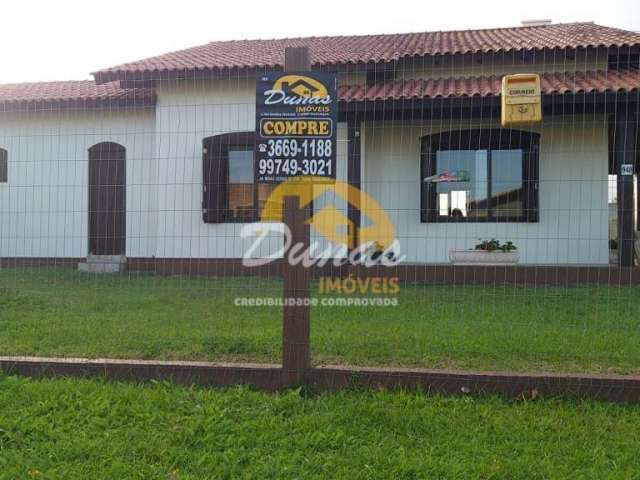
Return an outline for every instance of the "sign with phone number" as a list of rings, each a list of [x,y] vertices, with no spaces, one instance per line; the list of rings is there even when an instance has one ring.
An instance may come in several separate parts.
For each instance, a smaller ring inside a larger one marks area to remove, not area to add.
[[[311,72],[297,73],[272,72],[260,75],[257,80],[255,172],[256,182],[277,183],[293,177],[312,177],[319,181],[334,181],[336,176],[336,135],[337,117],[336,76],[331,74]]]

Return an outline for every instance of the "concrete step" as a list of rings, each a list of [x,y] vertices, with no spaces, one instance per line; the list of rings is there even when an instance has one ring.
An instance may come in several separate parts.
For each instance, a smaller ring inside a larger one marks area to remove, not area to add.
[[[123,273],[126,269],[126,264],[118,263],[90,263],[82,262],[78,264],[78,271],[82,272],[93,273]]]
[[[125,255],[99,255],[89,254],[87,257],[87,263],[126,263],[127,260]]]
[[[78,264],[78,271],[90,273],[121,273],[126,271],[126,257],[123,255],[95,255],[89,254],[86,261]]]

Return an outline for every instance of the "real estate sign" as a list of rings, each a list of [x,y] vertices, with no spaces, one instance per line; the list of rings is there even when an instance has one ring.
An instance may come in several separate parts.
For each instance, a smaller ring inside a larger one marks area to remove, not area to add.
[[[258,75],[256,98],[256,145],[255,150],[256,168],[256,182],[276,183],[295,177],[313,178],[315,180],[333,181],[336,177],[336,145],[337,111],[336,76],[332,74],[312,72],[293,73],[289,72],[272,72]]]

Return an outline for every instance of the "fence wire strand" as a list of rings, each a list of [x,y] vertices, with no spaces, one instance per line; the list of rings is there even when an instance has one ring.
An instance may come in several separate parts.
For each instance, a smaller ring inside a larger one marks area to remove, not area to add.
[[[311,361],[313,366],[346,365],[489,371],[640,374],[640,257],[638,174],[639,43],[631,46],[526,49],[400,57],[388,62],[312,63],[312,70],[338,76],[336,180],[357,187],[360,205],[354,205],[336,189],[314,189],[310,239],[321,253],[311,265]],[[254,250],[255,237],[242,238],[245,226],[258,221],[276,186],[256,183],[256,79],[272,69],[238,67],[179,72],[173,77],[152,73],[100,86],[91,81],[72,84],[79,98],[68,100],[60,92],[61,85],[13,86],[12,100],[7,86],[0,86],[0,355],[281,363],[282,356],[283,284],[282,234],[271,230]],[[542,78],[542,122],[501,127],[500,82],[503,75],[534,72]],[[377,263],[370,269],[339,260],[352,252],[334,239],[364,234],[385,218],[393,230],[393,248],[367,250]],[[245,266],[243,256],[265,259],[263,266]],[[24,100],[37,88],[44,98]],[[320,230],[320,216],[333,231]],[[312,59],[321,57],[311,46]]]

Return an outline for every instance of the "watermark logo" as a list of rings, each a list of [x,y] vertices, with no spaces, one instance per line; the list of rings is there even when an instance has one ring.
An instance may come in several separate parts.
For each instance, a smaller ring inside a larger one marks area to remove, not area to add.
[[[282,258],[288,253],[287,261],[291,264],[302,263],[306,266],[321,265],[331,261],[337,266],[345,264],[371,266],[378,265],[395,266],[405,258],[400,252],[400,245],[395,236],[395,229],[385,210],[374,198],[345,182],[339,181],[332,183],[313,183],[313,177],[298,177],[281,183],[271,192],[261,213],[261,221],[244,226],[240,233],[243,239],[255,237],[255,241],[243,256],[243,265],[248,266],[260,266]],[[341,199],[359,211],[362,218],[366,218],[366,226],[357,228],[345,214],[333,205],[326,205],[319,209],[314,208],[313,214],[307,221],[320,235],[330,242],[330,246],[324,248],[317,242],[312,242],[307,249],[302,245],[291,245],[291,232],[283,222],[284,217],[283,207],[285,197],[294,196],[298,198],[300,209],[309,206],[311,202],[320,197]],[[257,255],[263,242],[273,233],[284,235],[284,244],[281,249],[266,256]]]
[[[272,88],[264,92],[265,100],[265,104],[269,105],[273,105],[281,103],[289,105],[325,105],[331,103],[332,100],[325,85],[321,82],[308,76],[298,75],[285,75],[278,78],[274,83]]]
[[[319,294],[326,294],[334,293],[343,294],[359,294],[364,295],[368,294],[376,296],[379,295],[387,295],[391,296],[399,294],[400,289],[398,277],[355,277],[351,275],[345,278],[329,277],[322,277],[319,281]]]

